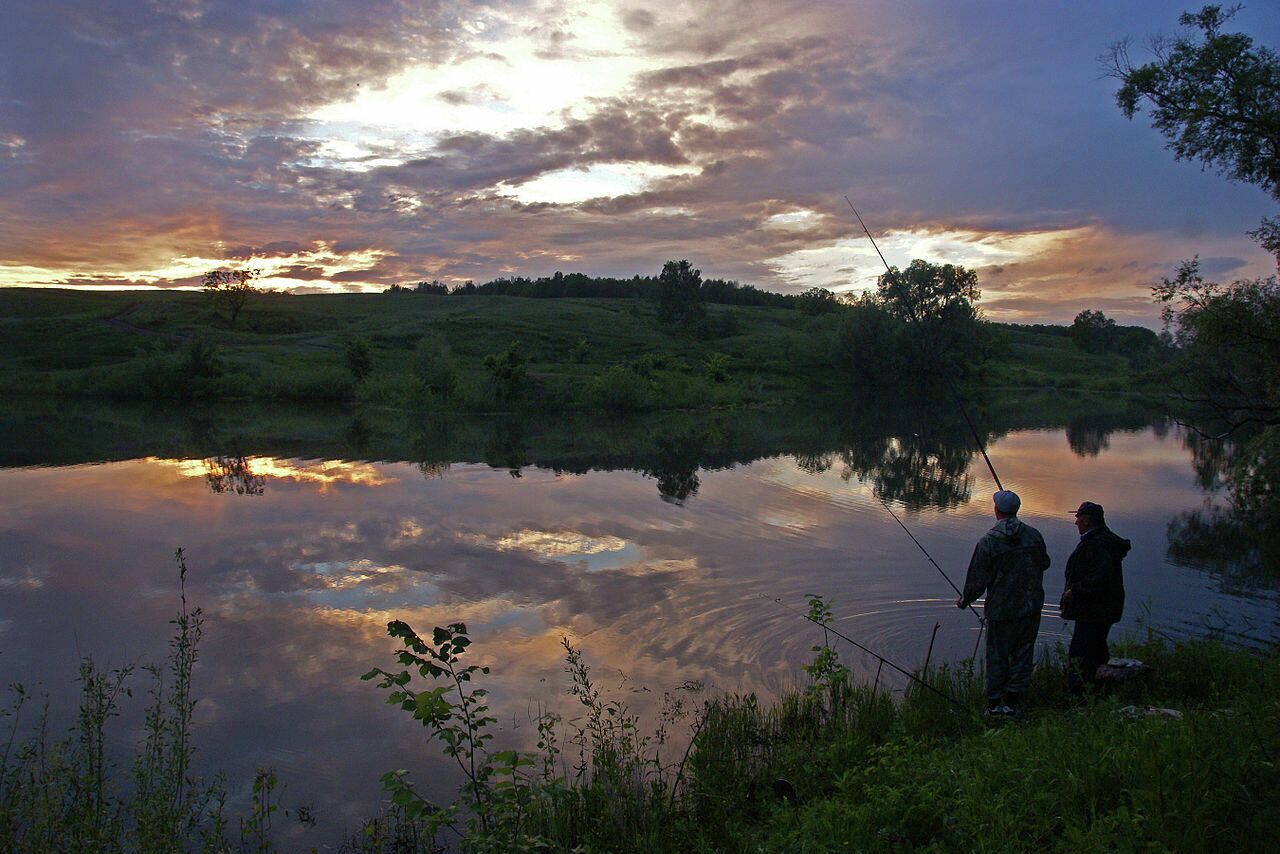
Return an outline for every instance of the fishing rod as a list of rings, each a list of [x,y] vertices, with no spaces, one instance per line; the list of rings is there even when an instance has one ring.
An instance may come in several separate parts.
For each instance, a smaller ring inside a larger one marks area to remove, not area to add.
[[[998,488],[1003,491],[1003,486],[986,451],[985,445],[977,431],[953,383],[947,377],[946,382],[957,407],[969,428],[977,446]],[[963,599],[963,594],[956,586],[919,541],[898,517],[882,497],[879,501],[944,578],[955,592]],[[886,268],[887,273],[892,274],[892,269],[883,255],[865,223],[847,195],[844,198]],[[986,621],[970,603],[969,610],[979,619],[980,629],[972,658],[976,658],[977,650],[980,644]]]
[[[1003,486],[991,460],[988,455],[984,443],[969,416],[963,401],[951,380],[946,378],[948,388],[964,420],[972,433],[975,443],[983,458],[998,488],[1003,491]],[[872,235],[849,198],[845,195],[845,199],[884,265],[887,273],[892,274],[892,269],[878,247]]]
[[[786,604],[779,598],[769,599],[761,594],[756,594],[759,598],[774,602],[781,607],[802,618],[811,622],[877,659],[883,665],[887,665],[908,678],[967,712],[973,715],[973,710],[953,696],[941,690],[913,673],[906,670],[888,659],[840,632],[828,624]]]
[[[878,500],[895,521],[915,544],[929,561],[938,571],[957,595],[963,598],[963,593],[914,535],[901,520],[884,499],[877,496]],[[983,617],[976,610],[971,603],[968,608],[980,622],[984,622]]]

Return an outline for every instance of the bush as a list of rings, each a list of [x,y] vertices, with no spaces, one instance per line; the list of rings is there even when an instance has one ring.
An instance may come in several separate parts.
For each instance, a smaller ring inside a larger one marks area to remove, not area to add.
[[[452,353],[444,340],[437,336],[424,336],[418,343],[413,354],[411,367],[415,379],[428,391],[443,398],[452,397],[458,385],[458,374]]]
[[[347,367],[356,383],[359,383],[369,376],[373,368],[373,357],[368,343],[358,337],[345,340],[344,347],[344,357]]]
[[[638,372],[619,365],[612,365],[591,382],[591,397],[595,405],[605,411],[619,413],[646,411],[655,408],[656,402],[652,385],[645,377]]]
[[[520,348],[519,342],[513,341],[501,355],[489,354],[484,359],[484,366],[499,398],[508,402],[519,398],[525,388],[527,379],[527,359]]]

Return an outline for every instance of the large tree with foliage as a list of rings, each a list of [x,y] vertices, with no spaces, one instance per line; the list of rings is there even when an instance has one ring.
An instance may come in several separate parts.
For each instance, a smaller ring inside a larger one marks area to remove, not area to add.
[[[976,272],[957,265],[947,264],[938,265],[915,258],[905,269],[891,268],[878,279],[878,299],[892,316],[907,324],[907,334],[904,343],[912,349],[919,370],[939,370],[945,367],[959,367],[962,373],[976,355],[978,328],[976,303],[980,296]]]
[[[1200,410],[1194,418],[1198,434],[1229,440],[1212,444],[1210,482],[1224,481],[1231,497],[1230,513],[1195,511],[1170,525],[1170,555],[1190,555],[1205,543],[1213,543],[1212,553],[1221,555],[1231,542],[1243,564],[1274,568],[1280,556],[1280,288],[1275,277],[1221,284],[1204,280],[1194,259],[1152,290],[1163,305],[1166,325],[1183,351],[1181,378],[1184,393]],[[1157,40],[1152,44],[1153,62],[1135,66],[1124,43],[1112,47],[1110,70],[1122,82],[1116,99],[1125,116],[1133,117],[1143,105],[1150,107],[1154,126],[1165,135],[1176,157],[1215,166],[1233,179],[1254,183],[1280,201],[1280,56],[1241,33],[1224,33],[1222,28],[1237,10],[1205,5],[1199,12],[1182,14],[1179,22],[1193,32],[1173,40]],[[1280,259],[1280,220],[1266,218],[1253,236]]]
[[[1234,179],[1258,185],[1280,201],[1280,56],[1265,46],[1255,46],[1252,38],[1243,33],[1225,33],[1222,28],[1239,9],[1210,5],[1197,12],[1181,14],[1179,23],[1192,32],[1173,39],[1154,39],[1151,45],[1152,62],[1134,64],[1127,41],[1112,46],[1106,69],[1122,82],[1115,99],[1126,117],[1132,118],[1145,107],[1149,109],[1153,126],[1165,136],[1175,157],[1216,167]],[[1280,220],[1266,219],[1254,234],[1272,254],[1280,254]]]

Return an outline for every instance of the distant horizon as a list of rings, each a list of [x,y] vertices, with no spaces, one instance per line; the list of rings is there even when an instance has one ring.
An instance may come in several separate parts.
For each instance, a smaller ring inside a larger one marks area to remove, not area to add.
[[[1207,278],[1227,281],[1275,274],[1277,262],[1246,235],[1275,208],[1266,192],[1174,158],[1144,112],[1126,121],[1100,62],[1109,45],[1128,38],[1140,63],[1150,37],[1176,33],[1178,14],[1204,4],[1147,0],[1120,5],[1091,0],[1065,8],[1018,3],[767,2],[763,0],[500,0],[496,2],[321,4],[284,0],[267,10],[241,0],[123,1],[107,9],[87,0],[59,0],[14,9],[0,38],[0,286],[109,290],[189,288],[216,267],[260,267],[265,287],[296,292],[366,292],[423,280],[478,283],[516,274],[534,279],[577,267],[608,278],[655,274],[666,260],[685,257],[709,275],[788,294],[819,285],[839,293],[870,289],[883,267],[844,200],[851,197],[890,263],[903,267],[914,258],[975,268],[989,320],[1067,325],[1081,309],[1102,310],[1118,323],[1160,328],[1150,286],[1196,255]],[[1270,47],[1280,46],[1280,12],[1252,0],[1227,25]]]

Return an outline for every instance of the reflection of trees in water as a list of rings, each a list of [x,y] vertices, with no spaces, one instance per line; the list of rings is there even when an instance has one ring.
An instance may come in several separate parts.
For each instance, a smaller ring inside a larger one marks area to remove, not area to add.
[[[1110,448],[1110,437],[1117,432],[1129,433],[1151,429],[1158,439],[1167,436],[1169,429],[1169,419],[1162,417],[1152,417],[1144,415],[1121,417],[1110,414],[1085,413],[1072,418],[1067,422],[1065,430],[1069,447],[1074,454],[1081,457],[1093,457]]]
[[[512,478],[521,478],[522,468],[530,464],[525,437],[525,423],[518,419],[509,419],[496,423],[490,434],[484,452],[484,462],[493,468],[507,468]]]
[[[204,460],[206,468],[206,480],[212,492],[216,494],[232,493],[242,495],[262,495],[265,491],[265,476],[253,473],[246,457],[240,456],[219,455]]]
[[[525,466],[536,465],[560,472],[581,473],[593,470],[633,470],[655,479],[660,497],[677,505],[697,497],[703,472],[728,468],[766,458],[790,454],[801,471],[818,476],[841,464],[843,477],[871,482],[878,496],[915,508],[959,506],[970,500],[973,483],[969,470],[976,453],[974,438],[954,401],[880,395],[845,408],[816,404],[801,412],[753,411],[709,414],[665,413],[651,417],[606,420],[583,413],[551,421],[508,416],[481,419],[442,414],[413,414],[408,429],[415,461],[426,477],[438,477],[454,461],[479,461],[517,476]],[[1063,425],[1043,400],[1017,400],[1029,412],[1012,421],[1002,409],[983,410],[970,401],[970,414],[987,445],[1019,426]],[[1152,416],[1125,412],[1094,411],[1083,427],[1096,445],[1115,429],[1138,429],[1150,425]]]
[[[873,437],[841,452],[840,456],[844,466],[841,476],[845,481],[854,478],[872,483],[875,494],[885,500],[897,500],[914,509],[929,507],[953,507],[967,502],[971,493],[972,479],[967,472],[973,453],[959,441],[966,435],[940,434],[929,436],[907,434],[901,437]]]
[[[821,474],[829,470],[833,464],[833,456],[829,453],[802,453],[794,456],[794,460],[798,468],[811,475]]]
[[[1081,457],[1092,457],[1097,456],[1104,450],[1109,448],[1109,431],[1095,424],[1074,422],[1067,426],[1066,433],[1068,444],[1072,452]]]
[[[666,502],[680,505],[697,493],[700,483],[697,473],[707,444],[711,437],[708,431],[692,431],[678,435],[658,436],[656,459],[642,473],[656,478],[660,497]]]
[[[1280,428],[1265,428],[1232,440],[1213,439],[1189,430],[1185,435],[1185,444],[1192,454],[1194,470],[1201,487],[1210,491],[1226,490],[1227,505],[1212,504],[1180,514],[1169,522],[1168,558],[1172,563],[1210,571],[1234,582],[1273,584],[1280,579]]]

